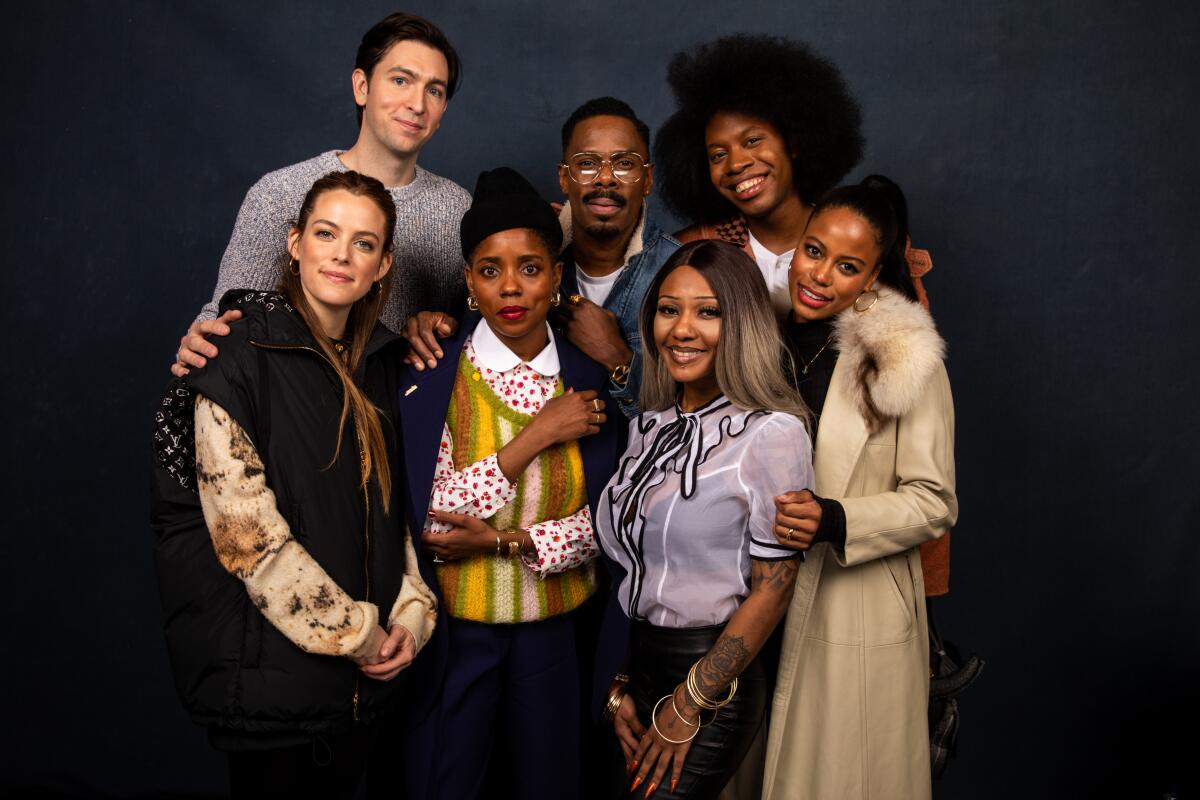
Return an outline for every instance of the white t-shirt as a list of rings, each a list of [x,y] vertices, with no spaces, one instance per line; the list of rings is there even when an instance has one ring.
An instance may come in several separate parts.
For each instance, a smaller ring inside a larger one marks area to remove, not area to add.
[[[602,277],[590,277],[576,264],[576,275],[579,291],[585,298],[599,306],[603,306],[615,283],[624,270],[624,266]]]
[[[790,267],[795,252],[795,248],[778,255],[768,249],[748,231],[750,245],[756,261],[763,275],[777,315],[789,314],[792,308],[788,279]]]

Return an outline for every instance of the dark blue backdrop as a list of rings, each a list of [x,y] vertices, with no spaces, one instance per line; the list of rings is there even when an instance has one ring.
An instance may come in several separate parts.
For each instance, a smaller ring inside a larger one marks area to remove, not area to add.
[[[1196,213],[1200,15],[1183,3],[910,0],[906,2],[534,2],[503,11],[493,2],[413,2],[408,8],[440,22],[465,58],[465,82],[421,164],[470,187],[479,169],[509,162],[554,197],[559,124],[578,102],[606,92],[624,97],[654,126],[671,111],[663,74],[672,51],[738,29],[809,39],[841,65],[863,103],[869,147],[861,169],[892,174],[910,193],[915,244],[932,250],[936,268],[927,281],[936,317],[950,345],[949,366],[957,400],[961,524],[955,538],[952,599],[941,614],[946,631],[990,659],[983,679],[964,699],[960,757],[937,790],[941,798],[1160,796],[1171,788],[1197,798],[1194,763],[1200,555],[1197,444]],[[26,4],[6,10],[4,239],[15,246],[3,271],[4,536],[0,538],[4,631],[2,782],[100,794],[219,793],[224,766],[175,703],[161,639],[145,509],[150,415],[180,334],[209,294],[242,193],[263,172],[354,141],[356,131],[348,80],[357,40],[391,5],[371,1],[346,12],[322,3],[111,3]]]

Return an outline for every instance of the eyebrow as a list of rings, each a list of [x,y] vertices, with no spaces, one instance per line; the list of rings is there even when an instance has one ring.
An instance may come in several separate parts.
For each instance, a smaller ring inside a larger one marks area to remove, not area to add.
[[[532,260],[545,261],[545,256],[535,253],[529,253],[517,256],[516,260]],[[502,262],[502,256],[483,256],[478,259],[478,263],[498,263]]]
[[[717,298],[712,295],[701,295],[699,296],[694,296],[689,299],[695,299],[699,300],[706,299],[716,300]],[[682,299],[679,297],[674,295],[660,294],[660,299]]]
[[[422,79],[421,74],[408,67],[401,66],[397,66],[389,69],[386,74],[400,73],[404,74],[418,81]],[[426,81],[430,84],[436,84],[445,87],[448,83],[440,78],[434,77]]]
[[[321,218],[313,221],[313,224],[322,224],[340,231],[341,227],[332,221]],[[361,230],[353,234],[353,236],[369,236],[376,239],[380,239],[379,235],[372,231],[366,230]]]

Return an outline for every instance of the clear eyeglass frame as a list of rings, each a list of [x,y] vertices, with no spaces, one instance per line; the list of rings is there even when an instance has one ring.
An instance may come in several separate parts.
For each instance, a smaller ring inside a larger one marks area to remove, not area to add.
[[[613,152],[607,158],[598,153],[588,152],[576,153],[563,162],[559,162],[559,167],[566,169],[572,181],[582,185],[589,185],[595,182],[606,167],[620,183],[633,184],[641,181],[651,163],[635,152]],[[588,157],[599,163],[590,176],[581,173],[581,169],[576,162],[583,157]],[[627,169],[618,169],[615,163],[623,159],[633,159],[637,164]]]

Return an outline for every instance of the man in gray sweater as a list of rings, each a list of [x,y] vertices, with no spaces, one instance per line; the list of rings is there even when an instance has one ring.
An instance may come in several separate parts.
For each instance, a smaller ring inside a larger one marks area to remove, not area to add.
[[[172,373],[182,377],[190,366],[202,367],[218,348],[206,337],[227,335],[227,324],[241,316],[235,310],[218,317],[218,302],[229,289],[270,290],[277,284],[288,232],[311,185],[326,173],[351,169],[380,180],[389,189],[397,208],[392,292],[382,313],[382,323],[397,332],[417,310],[432,309],[457,314],[464,297],[458,223],[470,204],[470,194],[455,183],[420,168],[416,162],[421,149],[436,131],[460,78],[460,58],[439,28],[423,18],[396,12],[378,23],[363,36],[351,80],[361,128],[356,142],[349,150],[329,152],[265,175],[247,192],[221,263],[212,302],[206,304],[181,341]]]

